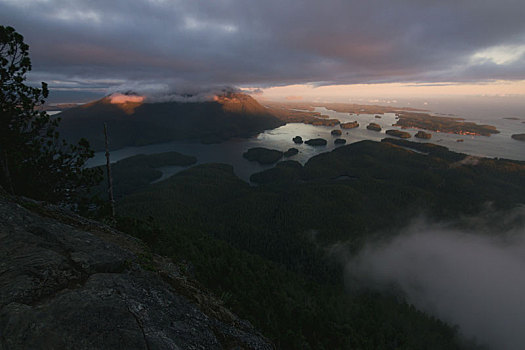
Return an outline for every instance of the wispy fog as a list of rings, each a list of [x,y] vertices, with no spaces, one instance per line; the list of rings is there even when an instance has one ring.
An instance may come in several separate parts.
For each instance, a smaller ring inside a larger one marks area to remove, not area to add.
[[[523,349],[525,342],[525,224],[525,207],[520,207],[506,215],[495,214],[466,220],[470,230],[457,229],[458,225],[433,224],[420,219],[405,229],[399,236],[387,242],[370,243],[346,264],[346,282],[349,289],[359,285],[383,291],[387,290],[402,294],[408,302],[420,309],[441,319],[452,325],[458,325],[461,335],[495,349]],[[500,229],[494,220],[490,226],[483,224],[488,218],[501,222]]]

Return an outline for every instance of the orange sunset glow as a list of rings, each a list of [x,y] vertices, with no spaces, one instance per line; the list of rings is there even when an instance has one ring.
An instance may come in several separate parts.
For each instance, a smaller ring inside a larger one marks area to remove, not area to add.
[[[130,95],[126,95],[118,93],[117,93],[110,96],[110,103],[113,104],[137,103],[141,104],[144,100],[144,96]]]
[[[133,114],[136,108],[144,102],[145,98],[144,96],[134,95],[128,95],[117,93],[110,95],[109,100],[110,104],[118,105],[119,108],[129,115]]]
[[[500,80],[481,84],[471,83],[445,83],[433,84],[411,83],[358,84],[317,86],[306,84],[301,84],[273,87],[262,89],[262,94],[257,97],[272,100],[308,100],[332,98],[361,97],[417,97],[422,98],[442,96],[494,96],[525,95],[525,80],[511,81],[504,81]]]

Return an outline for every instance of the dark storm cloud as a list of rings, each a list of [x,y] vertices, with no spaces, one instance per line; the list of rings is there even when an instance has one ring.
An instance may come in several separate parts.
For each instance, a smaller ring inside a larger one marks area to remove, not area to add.
[[[97,89],[133,81],[174,84],[179,83],[251,85],[267,86],[310,82],[318,84],[377,82],[399,82],[482,81],[494,79],[525,79],[525,23],[523,19],[525,4],[520,0],[499,0],[431,1],[427,0],[317,1],[256,1],[234,0],[205,1],[191,0],[116,0],[112,1],[48,0],[0,0],[0,23],[14,27],[25,36],[30,45],[34,68],[32,79],[50,81],[52,86],[82,89]]]

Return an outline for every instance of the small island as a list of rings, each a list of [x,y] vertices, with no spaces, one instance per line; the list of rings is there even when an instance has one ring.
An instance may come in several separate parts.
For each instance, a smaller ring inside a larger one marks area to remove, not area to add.
[[[339,145],[347,144],[346,143],[346,139],[336,139],[335,141],[334,139],[334,144]]]
[[[381,130],[381,126],[379,124],[375,123],[370,123],[366,128],[369,130],[380,132]]]
[[[243,154],[243,157],[251,161],[256,161],[261,164],[271,164],[275,163],[280,160],[284,156],[283,152],[277,150],[269,149],[261,147],[254,147],[256,148],[251,148]]]
[[[511,135],[511,138],[515,140],[521,141],[525,141],[525,133],[521,134],[515,134]]]
[[[411,134],[407,132],[391,129],[393,130],[387,130],[386,133],[388,135],[397,137],[401,138],[406,139],[411,137]]]
[[[317,120],[307,121],[309,122],[303,121],[304,122],[302,123],[309,124],[316,126],[334,126],[340,124],[340,121],[336,119],[315,119]]]
[[[302,144],[303,142],[303,140],[301,136],[297,136],[292,139],[294,143],[298,144]]]
[[[312,139],[305,141],[305,144],[312,146],[323,146],[327,145],[327,140],[320,138],[315,138],[317,139]]]
[[[341,130],[332,130],[331,133],[331,135],[336,136],[341,136],[342,132]]]
[[[397,126],[403,128],[415,128],[428,130],[438,132],[451,133],[463,135],[477,135],[488,136],[499,133],[495,126],[487,125],[482,125],[471,122],[467,122],[461,118],[449,117],[435,116],[425,113],[404,112],[400,112],[396,114],[399,118],[394,126]]]
[[[354,122],[341,123],[340,126],[341,129],[351,129],[359,127],[359,125],[357,121],[352,121]]]
[[[415,135],[416,138],[425,139],[431,139],[432,135],[429,133],[422,131],[418,131]]]
[[[284,151],[284,156],[286,157],[290,157],[295,155],[299,153],[299,150],[296,148],[289,148],[285,153]]]

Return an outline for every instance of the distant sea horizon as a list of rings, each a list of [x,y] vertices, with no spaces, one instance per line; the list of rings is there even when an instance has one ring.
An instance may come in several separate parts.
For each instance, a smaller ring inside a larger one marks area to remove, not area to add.
[[[521,96],[513,95],[511,96],[451,96],[429,97],[380,99],[366,98],[349,98],[347,103],[350,103],[402,107],[408,107],[427,110],[436,114],[451,115],[463,118],[470,121],[481,123],[486,123],[504,118],[519,118],[525,122],[525,95]]]

